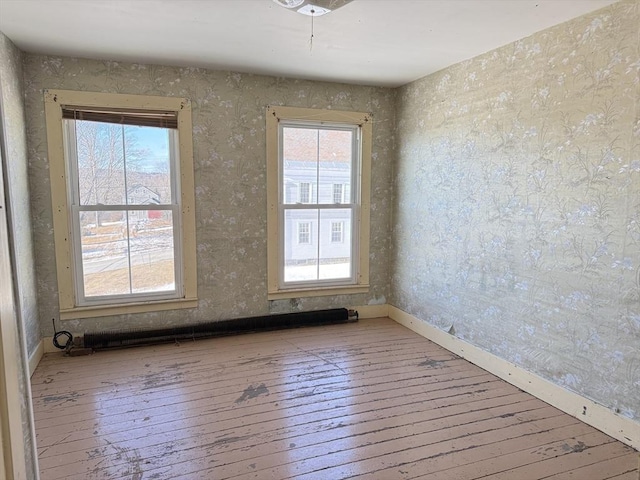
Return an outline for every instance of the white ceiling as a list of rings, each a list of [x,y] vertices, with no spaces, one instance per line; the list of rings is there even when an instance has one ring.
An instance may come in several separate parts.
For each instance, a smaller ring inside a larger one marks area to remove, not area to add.
[[[271,0],[0,0],[0,29],[23,51],[60,55],[182,66],[191,66],[310,79],[385,86],[399,86],[446,67],[612,3],[615,0],[355,0],[341,8],[321,17],[315,17],[313,46],[310,51],[311,18],[280,7]]]

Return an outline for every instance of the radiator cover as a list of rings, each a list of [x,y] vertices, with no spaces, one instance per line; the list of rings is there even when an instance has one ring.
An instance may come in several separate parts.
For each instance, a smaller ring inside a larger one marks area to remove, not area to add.
[[[149,330],[137,329],[130,329],[114,331],[84,332],[83,346],[92,349],[120,348],[130,346],[173,342],[265,331],[356,322],[358,321],[357,312],[350,313],[346,308],[333,309],[270,315],[242,318],[183,326]]]

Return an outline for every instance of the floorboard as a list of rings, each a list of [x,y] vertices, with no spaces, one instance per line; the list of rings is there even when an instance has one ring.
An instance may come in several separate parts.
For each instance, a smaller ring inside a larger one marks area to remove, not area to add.
[[[269,332],[174,344],[104,351],[85,357],[45,356],[31,379],[41,480],[262,479],[332,480],[337,479],[524,480],[529,479],[638,480],[638,456],[637,452],[462,359],[388,319],[374,319],[353,324]]]

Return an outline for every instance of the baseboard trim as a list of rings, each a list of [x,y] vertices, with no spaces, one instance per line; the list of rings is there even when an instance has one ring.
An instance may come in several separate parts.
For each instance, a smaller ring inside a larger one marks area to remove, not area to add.
[[[29,373],[29,377],[33,376],[35,370],[42,359],[45,353],[44,342],[42,339],[37,345],[35,349],[29,356],[28,363]]]
[[[380,304],[378,305],[369,305],[353,307],[349,307],[349,309],[357,311],[359,319],[382,318],[388,317],[389,308],[389,304]]]
[[[42,341],[43,341],[44,345],[44,352],[45,354],[50,353],[61,352],[61,350],[54,346],[53,341],[53,337],[44,337]]]
[[[28,363],[30,376],[32,376],[35,370],[45,354],[58,352],[62,351],[53,345],[53,337],[43,337],[36,348],[29,357]]]
[[[606,407],[579,395],[537,375],[443,331],[396,307],[388,305],[388,316],[398,323],[510,383],[515,386],[555,407],[634,448],[640,451],[640,424],[628,418],[620,416]]]

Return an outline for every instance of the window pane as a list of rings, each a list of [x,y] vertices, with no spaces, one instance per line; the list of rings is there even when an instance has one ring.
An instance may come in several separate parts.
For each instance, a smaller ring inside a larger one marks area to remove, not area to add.
[[[284,282],[290,282],[339,279],[351,278],[352,273],[352,259],[351,232],[352,210],[349,208],[320,210],[315,209],[303,210],[285,210],[284,275]]]
[[[127,204],[135,205],[172,204],[171,190],[170,151],[169,137],[175,133],[169,129],[150,127],[126,126],[124,130],[125,140],[127,187]]]
[[[85,297],[126,294],[130,293],[129,270],[129,250],[126,221],[126,212],[121,211],[99,212],[80,212],[81,224],[81,242]]]
[[[343,208],[341,209],[329,209],[320,211],[319,242],[319,280],[351,278],[352,269],[351,230],[352,212],[350,208]]]
[[[170,150],[169,135],[174,135],[172,130],[162,128],[130,126],[88,121],[75,121],[80,205],[113,205],[129,203],[133,205],[168,204],[172,201],[171,192]]]
[[[283,132],[283,203],[287,204],[296,203],[350,203],[352,150],[353,146],[353,131],[284,127]]]
[[[284,215],[284,282],[293,282],[318,279],[318,253],[317,228],[318,210],[313,208],[308,210],[285,210]],[[304,241],[308,238],[308,242]]]
[[[287,204],[298,203],[317,203],[318,147],[319,130],[306,128],[286,127],[282,130],[283,142],[283,173],[282,184],[283,203]]]
[[[129,212],[130,231],[131,271],[132,293],[173,291],[175,287],[174,248],[174,229],[171,211],[147,210]]]
[[[352,146],[353,132],[349,131],[324,129],[319,131],[319,164],[318,168],[319,202],[327,204],[334,203],[351,203],[348,192],[342,197],[342,192],[337,202],[337,190],[342,191],[343,187],[350,193],[351,178]]]
[[[85,297],[116,295],[124,295],[132,293],[173,291],[175,286],[173,235],[173,219],[170,211],[149,210],[128,212],[119,211],[81,212],[81,239]],[[96,223],[95,216],[101,217],[101,221]]]
[[[124,157],[123,126],[98,122],[80,121],[75,121],[76,142],[78,166],[78,175],[79,199],[80,205],[93,205],[102,204],[106,205],[123,204],[125,199],[124,182]]]

